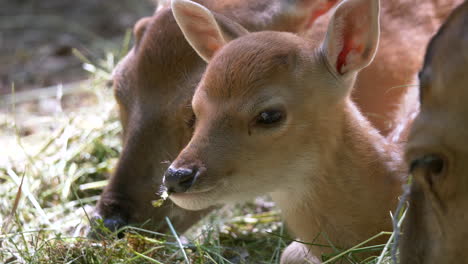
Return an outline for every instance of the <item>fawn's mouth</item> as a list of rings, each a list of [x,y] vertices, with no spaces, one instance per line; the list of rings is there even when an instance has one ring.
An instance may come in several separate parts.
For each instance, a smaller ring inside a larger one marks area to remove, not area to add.
[[[190,191],[186,192],[172,193],[169,194],[169,199],[177,205],[185,209],[192,210],[199,210],[207,208],[216,204],[219,200],[219,186],[215,185],[208,188],[197,190]]]
[[[190,191],[190,190],[186,192],[177,192],[169,193],[169,198],[185,199],[190,198],[195,198],[198,196],[204,195],[214,192],[212,191],[216,189],[216,185],[212,187],[206,188],[199,190]]]
[[[161,198],[165,200],[169,197],[170,198],[191,198],[200,195],[208,194],[209,193],[216,189],[218,186],[216,185],[209,187],[197,190],[189,190],[185,192],[171,192],[168,188],[163,185],[161,185],[161,190],[160,188],[159,194]]]

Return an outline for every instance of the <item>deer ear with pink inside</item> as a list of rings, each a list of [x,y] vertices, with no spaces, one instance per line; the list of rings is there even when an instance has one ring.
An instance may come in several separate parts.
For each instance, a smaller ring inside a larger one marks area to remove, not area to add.
[[[380,7],[379,0],[349,0],[341,3],[337,8],[330,22],[328,29],[326,38],[322,45],[322,49],[331,68],[339,76],[345,76],[351,73],[354,73],[364,68],[371,63],[375,55],[377,49],[379,37],[379,11]]]

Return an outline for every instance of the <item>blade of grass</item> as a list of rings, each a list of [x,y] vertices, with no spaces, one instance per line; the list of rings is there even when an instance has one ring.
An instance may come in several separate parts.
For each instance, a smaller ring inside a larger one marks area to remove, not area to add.
[[[44,219],[47,223],[47,224],[51,225],[50,219],[42,208],[37,200],[34,195],[30,192],[27,184],[24,184],[22,190],[27,197],[28,199],[36,209],[38,212]],[[14,171],[10,168],[7,168],[7,173],[14,182],[19,186],[21,185],[21,181],[20,179]]]
[[[277,245],[275,249],[274,253],[271,258],[270,261],[272,264],[273,260],[276,260],[276,264],[277,262],[279,264],[281,251],[281,245],[283,242],[282,235],[283,237],[284,227],[284,223],[280,228],[280,233],[278,237],[278,240]]]
[[[181,241],[174,228],[169,218],[166,216],[165,218],[168,225],[172,233],[176,239],[177,242],[182,252],[186,263],[189,264],[191,264],[190,263],[187,256]]]
[[[98,181],[82,184],[79,186],[79,190],[82,191],[93,189],[101,189],[105,187],[108,184],[109,180],[100,180],[102,181]]]
[[[142,253],[140,253],[132,249],[131,248],[131,252],[138,256],[131,258],[130,258],[124,261],[126,262],[123,263],[128,263],[136,260],[139,258],[143,258],[152,262],[157,263],[162,263],[154,259],[147,256],[146,254],[148,254],[158,249],[164,248],[164,246],[156,246],[158,247],[154,247]]]
[[[399,239],[400,231],[400,227],[401,225],[407,210],[407,202],[409,198],[410,192],[410,188],[413,178],[411,174],[408,177],[406,185],[404,188],[404,192],[402,196],[400,198],[397,208],[395,212],[396,217],[392,217],[392,222],[395,235],[394,236],[394,242],[391,251],[392,262],[395,264],[398,264],[397,254],[398,248]]]
[[[265,232],[271,235],[276,236],[288,241],[293,242],[297,242],[306,245],[321,247],[325,247],[328,248],[332,247],[331,245],[319,244],[313,242],[322,234],[320,233],[315,236],[312,242],[306,242],[299,240],[293,239],[288,237],[282,236],[278,234],[271,232]],[[340,250],[338,249],[334,248],[337,250]]]
[[[2,234],[5,234],[10,232],[10,230],[9,226],[18,207],[20,199],[22,195],[22,188],[25,176],[25,174],[24,172],[22,178],[21,176],[21,181],[19,187],[18,185],[18,190],[15,196],[15,198],[12,209],[10,213],[5,220],[2,226]],[[2,245],[2,241],[0,241],[0,246]]]

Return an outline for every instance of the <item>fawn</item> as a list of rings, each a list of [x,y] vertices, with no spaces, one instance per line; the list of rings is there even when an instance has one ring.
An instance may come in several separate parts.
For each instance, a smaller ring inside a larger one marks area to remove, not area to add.
[[[169,215],[178,231],[183,231],[199,219],[207,210],[200,212],[186,211],[168,202],[163,207],[153,208],[150,201],[158,199],[154,189],[161,184],[163,174],[169,164],[165,161],[173,159],[188,142],[192,134],[191,124],[193,115],[190,104],[195,86],[199,81],[206,64],[190,47],[175,22],[170,7],[160,6],[153,16],[144,18],[137,22],[134,28],[135,43],[132,49],[115,69],[113,79],[115,95],[118,104],[123,131],[123,149],[116,168],[97,205],[95,218],[102,218],[105,226],[115,231],[126,224],[141,224],[147,222],[144,228],[165,231],[164,217]],[[304,30],[318,16],[330,8],[336,0],[261,0],[257,1],[235,0],[205,0],[200,2],[215,10],[214,17],[226,34],[225,37],[244,32],[245,28],[252,31],[268,29],[288,31]]]
[[[241,33],[235,40],[230,41],[207,8],[187,0],[172,0],[172,9],[177,22],[191,46],[209,63],[192,99],[192,106],[195,116],[193,137],[166,171],[163,182],[170,195],[170,199],[178,205],[189,210],[198,210],[222,203],[242,200],[268,193],[280,208],[287,225],[293,233],[303,241],[324,244],[329,240],[336,248],[350,247],[383,230],[392,228],[389,213],[395,206],[404,176],[403,164],[398,146],[390,143],[364,118],[349,97],[358,72],[371,62],[377,49],[379,34],[379,0],[347,0],[339,5],[330,21],[325,39],[318,46],[292,33],[267,31],[254,33]],[[333,252],[331,248],[309,247],[297,242],[289,245],[282,256],[282,263],[304,263],[305,259],[320,264],[320,255]]]
[[[465,210],[468,206],[468,177],[465,163],[468,159],[468,107],[467,103],[468,93],[468,1],[455,10],[428,45],[423,67],[419,75],[420,83],[420,111],[411,128],[406,151],[406,159],[410,166],[413,178],[409,191],[409,208],[405,219],[400,247],[401,264],[468,263],[468,253],[465,246],[468,241],[468,231],[467,226],[468,214]]]

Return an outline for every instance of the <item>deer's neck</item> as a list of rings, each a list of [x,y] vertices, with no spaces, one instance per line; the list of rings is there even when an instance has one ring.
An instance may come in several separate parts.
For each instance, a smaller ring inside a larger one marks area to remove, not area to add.
[[[320,244],[328,244],[330,240],[337,246],[349,247],[362,241],[381,231],[391,231],[390,211],[394,210],[401,187],[402,177],[401,156],[396,146],[390,145],[369,123],[349,100],[339,107],[340,111],[334,111],[333,125],[328,124],[329,131],[325,131],[324,143],[320,148],[318,167],[312,171],[295,187],[273,193],[272,197],[282,210],[287,224],[293,233],[306,242],[311,242],[315,239]],[[318,254],[328,252],[322,248],[316,248]]]

